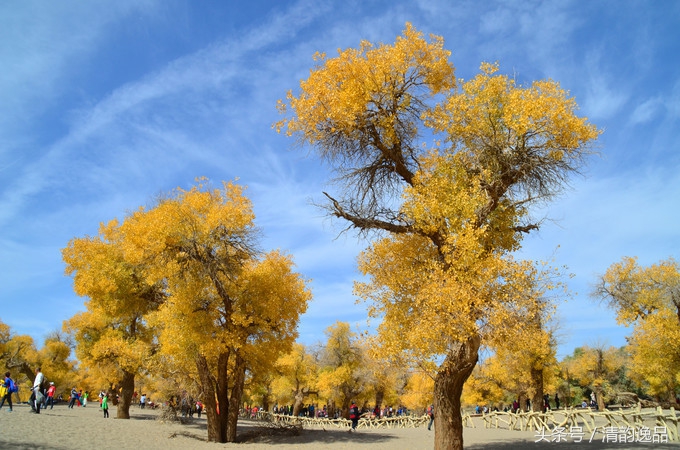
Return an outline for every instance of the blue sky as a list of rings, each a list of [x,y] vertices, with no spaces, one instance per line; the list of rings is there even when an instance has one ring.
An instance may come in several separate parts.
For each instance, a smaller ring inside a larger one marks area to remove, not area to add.
[[[314,299],[300,324],[300,342],[311,344],[324,339],[323,330],[339,319],[363,328],[366,308],[352,297],[352,282],[357,278],[356,255],[364,245],[352,235],[337,235],[345,227],[327,218],[309,203],[328,188],[329,173],[307,150],[292,149],[292,142],[270,128],[279,117],[274,104],[310,72],[315,50],[334,55],[339,48],[356,47],[362,39],[390,44],[409,21],[420,31],[443,36],[459,78],[472,78],[482,61],[499,61],[502,70],[523,82],[544,78],[556,80],[576,98],[583,114],[605,131],[598,143],[599,156],[591,159],[583,177],[573,179],[571,190],[536,214],[549,217],[540,232],[526,239],[520,256],[533,259],[553,259],[576,276],[568,282],[574,297],[559,306],[560,356],[584,344],[624,345],[627,330],[617,326],[611,312],[587,296],[598,275],[624,256],[637,256],[645,266],[679,254],[680,158],[680,3],[672,0],[644,1],[520,1],[378,0],[325,2],[311,1],[183,1],[167,0],[69,1],[11,0],[0,3],[0,319],[20,334],[31,334],[39,347],[46,333],[61,328],[61,322],[83,309],[83,299],[73,294],[71,279],[65,276],[60,251],[71,238],[97,234],[98,225],[148,203],[159,193],[193,185],[195,177],[206,176],[216,183],[237,178],[253,202],[265,249],[281,248],[293,255],[299,272],[312,279]]]

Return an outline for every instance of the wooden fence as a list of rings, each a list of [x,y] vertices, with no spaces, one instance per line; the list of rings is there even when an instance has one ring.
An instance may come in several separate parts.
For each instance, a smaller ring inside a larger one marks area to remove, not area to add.
[[[532,431],[585,428],[589,433],[604,432],[608,429],[618,429],[639,430],[647,426],[663,427],[669,441],[680,441],[678,430],[678,417],[674,408],[665,411],[659,407],[654,410],[644,410],[639,406],[624,410],[610,410],[598,411],[590,409],[571,408],[545,412],[493,412],[481,415],[463,414],[463,425],[467,427],[476,427],[473,417],[481,417],[485,428],[498,428],[522,431]],[[348,429],[351,425],[351,421],[343,418],[334,419],[311,417],[298,417],[259,411],[256,419],[291,425],[299,425],[305,428],[328,428]],[[419,416],[406,415],[381,418],[376,418],[365,415],[359,419],[358,428],[371,429],[398,428],[416,428],[426,425],[430,420],[427,415]]]
[[[503,428],[511,430],[532,431],[579,428],[584,426],[587,431],[592,434],[599,430],[620,429],[639,430],[650,425],[664,429],[669,441],[678,441],[678,419],[674,407],[665,412],[660,406],[653,410],[644,410],[639,406],[625,410],[611,410],[597,411],[589,408],[581,409],[572,408],[543,413],[539,412],[492,412],[482,416],[486,428]]]

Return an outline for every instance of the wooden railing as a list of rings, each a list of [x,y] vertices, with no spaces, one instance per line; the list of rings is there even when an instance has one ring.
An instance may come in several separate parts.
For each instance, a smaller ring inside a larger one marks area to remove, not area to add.
[[[567,430],[584,427],[591,434],[598,432],[604,433],[613,429],[628,429],[632,431],[639,430],[651,426],[662,428],[669,441],[678,441],[678,419],[674,407],[665,412],[660,406],[655,410],[643,411],[640,406],[631,409],[615,411],[611,410],[597,411],[589,408],[581,409],[567,409],[555,411],[541,412],[491,412],[481,416],[484,422],[485,428],[505,428],[509,430],[533,431],[563,429]]]
[[[257,414],[257,419],[266,420],[277,422],[288,425],[300,425],[305,428],[343,428],[348,429],[351,425],[351,421],[343,418],[333,419],[321,417],[307,417],[301,416],[297,417],[289,415],[275,414],[260,410]],[[408,415],[404,415],[380,418],[371,417],[366,415],[360,418],[356,428],[373,429],[412,428],[417,428],[428,424],[430,420],[429,416],[425,415],[420,416]],[[463,414],[463,423],[467,426],[475,427],[474,422],[469,414]]]
[[[646,427],[656,427],[662,430],[669,441],[679,441],[678,419],[675,409],[664,410],[659,407],[654,410],[645,411],[639,406],[624,410],[610,410],[598,411],[587,408],[573,408],[544,412],[491,412],[480,416],[464,413],[462,419],[465,427],[475,427],[474,417],[481,417],[486,428],[496,428],[523,431],[568,430],[583,429],[592,435],[596,433],[604,434],[612,430],[628,430],[638,432]],[[294,416],[258,411],[256,419],[280,423],[284,425],[297,425],[307,428],[326,428],[348,429],[351,425],[351,421],[343,418],[334,419],[319,417],[310,417]],[[427,415],[419,416],[405,415],[382,418],[376,418],[365,415],[359,419],[358,428],[371,429],[400,428],[416,428],[426,425],[430,419]]]

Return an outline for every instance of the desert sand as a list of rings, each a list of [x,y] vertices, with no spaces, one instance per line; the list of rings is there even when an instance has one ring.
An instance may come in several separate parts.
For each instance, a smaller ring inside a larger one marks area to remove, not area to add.
[[[267,435],[262,433],[261,423],[249,420],[239,420],[238,438],[248,438],[246,442],[225,444],[207,442],[206,418],[195,417],[185,424],[158,421],[160,410],[131,408],[131,420],[116,419],[116,406],[110,409],[110,418],[106,419],[96,403],[70,409],[63,403],[37,414],[32,413],[28,405],[15,405],[13,413],[8,412],[6,404],[0,411],[0,449],[183,449],[225,449],[258,450],[275,448],[292,449],[346,449],[432,449],[434,445],[434,431],[428,431],[426,427],[403,429],[360,430],[354,433],[339,429],[304,429],[299,436],[281,435]],[[485,429],[481,419],[475,418],[475,428],[465,428],[464,434],[465,448],[483,450],[497,449],[502,450],[557,448],[574,449],[680,449],[678,443],[654,444],[611,442],[601,442],[602,436],[598,435],[589,443],[589,436],[584,436],[584,442],[535,442],[541,438],[533,431],[520,432],[503,429]]]

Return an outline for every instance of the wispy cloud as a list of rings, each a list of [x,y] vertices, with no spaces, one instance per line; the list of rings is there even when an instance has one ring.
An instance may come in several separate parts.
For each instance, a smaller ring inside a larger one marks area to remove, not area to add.
[[[476,73],[480,60],[498,60],[505,71],[517,74],[521,82],[550,76],[574,93],[583,113],[606,130],[601,140],[603,157],[591,164],[590,178],[574,180],[574,190],[546,208],[545,214],[558,221],[546,223],[541,233],[526,240],[522,256],[544,260],[555,252],[556,264],[566,264],[577,276],[569,285],[580,294],[561,311],[574,340],[589,334],[602,316],[606,334],[614,326],[611,312],[596,310],[597,317],[577,318],[589,308],[589,283],[610,264],[624,255],[637,255],[646,264],[678,252],[676,227],[678,220],[674,199],[680,196],[676,130],[680,111],[680,87],[675,66],[658,58],[674,48],[674,35],[661,41],[655,29],[675,29],[670,20],[657,13],[639,14],[626,2],[614,11],[606,4],[526,2],[521,3],[432,0],[322,3],[307,0],[291,3],[272,2],[270,14],[235,7],[243,21],[223,28],[204,18],[232,12],[217,2],[208,10],[202,2],[42,2],[0,3],[0,63],[7,69],[0,74],[0,142],[0,273],[3,299],[32,298],[44,305],[47,318],[24,320],[23,311],[4,312],[3,320],[23,330],[43,330],[83,307],[62,274],[59,250],[73,237],[96,233],[98,225],[152,200],[155,194],[191,184],[196,176],[207,176],[215,182],[237,179],[246,186],[263,233],[263,250],[279,248],[292,254],[300,272],[312,279],[315,298],[300,327],[305,339],[322,339],[322,330],[338,318],[357,323],[365,321],[365,305],[355,305],[351,291],[356,272],[356,256],[365,244],[350,234],[337,237],[344,224],[331,221],[309,201],[318,200],[330,177],[325,166],[305,151],[291,151],[291,141],[270,129],[277,116],[274,103],[310,73],[313,53],[357,46],[361,39],[391,43],[409,20],[422,31],[444,36],[460,77]],[[120,52],[120,68],[106,58],[112,48]],[[655,64],[639,68],[633,63],[644,56]],[[621,52],[618,39],[633,50]],[[138,52],[134,65],[126,56]]]

